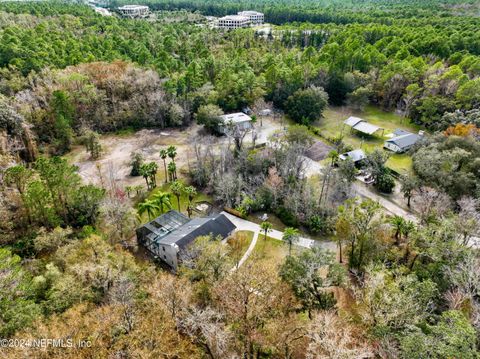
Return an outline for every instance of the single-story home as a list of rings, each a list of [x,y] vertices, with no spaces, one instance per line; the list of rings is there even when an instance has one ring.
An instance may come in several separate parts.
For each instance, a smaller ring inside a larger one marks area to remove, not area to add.
[[[421,135],[408,132],[404,130],[399,129],[394,131],[395,137],[389,139],[384,142],[384,148],[392,151],[396,153],[402,153],[407,151],[416,143],[421,139]]]
[[[359,149],[357,149],[352,151],[339,155],[339,159],[343,161],[348,159],[347,158],[351,159],[354,163],[356,165],[360,165],[362,161],[366,159],[366,156],[363,150]]]
[[[344,121],[344,125],[350,126],[352,130],[355,130],[368,135],[372,135],[376,132],[380,130],[384,131],[384,129],[378,126],[371,124],[366,121],[362,119],[357,117],[352,116],[350,117]]]
[[[246,114],[242,112],[236,112],[238,113],[227,114],[220,116],[220,120],[221,124],[219,129],[221,133],[227,134],[231,131],[232,125],[241,130],[248,130],[252,128],[252,118]]]
[[[197,218],[191,219],[178,211],[172,210],[136,229],[137,241],[149,251],[156,259],[160,259],[175,271],[177,270],[182,253],[197,237],[208,235],[225,238],[232,234],[236,227],[224,214],[217,214],[202,218]]]

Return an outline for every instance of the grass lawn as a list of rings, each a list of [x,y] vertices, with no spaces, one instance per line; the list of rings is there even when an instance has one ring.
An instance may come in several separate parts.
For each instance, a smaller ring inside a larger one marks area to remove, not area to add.
[[[395,129],[400,128],[415,133],[421,128],[409,122],[409,120],[390,112],[386,112],[374,106],[367,106],[365,110],[361,112],[353,112],[346,107],[329,107],[324,113],[324,118],[315,126],[321,130],[324,137],[335,137],[341,134],[344,136],[344,142],[355,148],[361,148],[366,152],[370,152],[377,148],[382,148],[387,135],[392,133]],[[354,131],[352,133],[349,127],[343,125],[343,121],[352,115],[362,118],[371,123],[385,129],[383,138],[380,134],[374,136],[362,135]],[[410,156],[403,154],[392,154],[386,165],[399,173],[411,171],[412,163]]]
[[[232,236],[227,239],[227,243],[231,249],[230,255],[233,259],[236,264],[241,259],[251,243],[253,239],[254,233],[253,231],[236,231]]]
[[[288,245],[284,242],[280,240],[272,238],[268,236],[266,241],[264,235],[260,233],[258,239],[251,257],[255,257],[261,260],[272,261],[278,264],[282,263],[284,259],[288,254]],[[296,253],[303,250],[303,248],[295,245],[292,248],[292,254]]]
[[[275,214],[271,213],[267,213],[268,217],[267,221],[271,223],[273,228],[280,231],[285,231],[283,230],[287,227],[286,226]],[[261,224],[263,221],[259,218],[265,213],[261,212],[256,212],[248,215],[246,219],[250,221],[259,224]]]
[[[386,164],[387,166],[388,167],[401,174],[406,174],[411,172],[413,167],[413,161],[411,157],[409,155],[405,154],[392,154],[388,160]]]

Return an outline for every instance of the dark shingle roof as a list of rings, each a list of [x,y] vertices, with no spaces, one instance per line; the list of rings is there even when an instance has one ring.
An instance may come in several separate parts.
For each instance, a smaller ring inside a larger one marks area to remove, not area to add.
[[[175,244],[180,248],[184,248],[192,242],[198,237],[207,235],[220,236],[224,238],[236,228],[228,218],[222,214],[218,214],[211,217],[193,219],[159,240],[159,244],[166,244],[170,245]]]
[[[137,230],[137,238],[142,241],[147,240],[151,243],[170,245],[176,244],[178,247],[183,248],[192,242],[198,237],[212,234],[215,237],[220,236],[224,238],[230,234],[236,227],[225,215],[219,214],[203,218],[198,218],[190,219],[181,213],[173,210],[172,210],[139,227]]]

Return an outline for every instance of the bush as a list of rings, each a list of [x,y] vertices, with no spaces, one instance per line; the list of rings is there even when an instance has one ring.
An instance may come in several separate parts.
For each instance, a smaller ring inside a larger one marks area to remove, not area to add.
[[[267,188],[262,186],[256,191],[255,198],[255,202],[254,211],[258,211],[262,210],[267,212],[271,210],[274,200],[274,198],[272,192]]]
[[[284,224],[287,226],[292,227],[298,227],[299,223],[298,224],[298,220],[292,212],[288,209],[282,206],[277,209],[275,213],[282,222]]]
[[[379,176],[378,177],[375,186],[380,192],[387,193],[392,193],[395,186],[395,184],[394,177],[388,172],[386,172]]]
[[[223,111],[216,105],[209,104],[207,105],[200,106],[197,112],[196,117],[197,123],[204,125],[207,130],[215,134],[219,134],[220,132],[221,121],[220,116],[223,115]]]
[[[131,170],[130,175],[133,176],[140,176],[140,168],[142,165],[144,161],[143,155],[141,153],[137,152],[132,152],[130,156],[131,160],[130,164],[131,166]]]
[[[323,138],[324,137],[320,129],[316,127],[312,126],[309,126],[309,130],[315,135]]]
[[[233,215],[240,218],[244,218],[246,217],[242,212],[232,208],[226,207],[224,207],[224,211]]]
[[[307,225],[309,229],[312,233],[325,233],[327,230],[327,222],[325,218],[318,215],[313,215],[308,219],[307,224]]]
[[[320,87],[311,86],[309,88],[297,91],[292,95],[288,97],[286,105],[286,113],[296,122],[301,124],[308,125],[321,117],[324,110],[328,102],[328,96],[324,89]]]

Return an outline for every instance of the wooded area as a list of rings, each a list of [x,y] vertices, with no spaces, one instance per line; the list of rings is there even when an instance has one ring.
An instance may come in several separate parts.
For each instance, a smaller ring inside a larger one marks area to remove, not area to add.
[[[477,358],[480,346],[480,2],[458,0],[394,1],[292,0],[142,0],[137,3],[149,5],[151,17],[139,19],[121,18],[115,8],[130,2],[119,0],[108,3],[113,16],[101,16],[86,4],[58,1],[0,2],[0,339],[68,338],[92,343],[89,347],[16,348],[0,345],[0,357],[13,358],[23,355],[69,358],[112,357],[191,358]],[[188,220],[222,211],[238,228],[230,238],[199,237],[184,251],[176,274],[136,242],[135,229],[170,210],[178,210]],[[209,26],[204,16],[221,16],[248,9],[264,12],[266,25],[226,31]],[[404,153],[393,155],[381,146],[397,129],[418,133],[418,141]],[[365,116],[388,133],[367,135],[344,129],[344,120],[349,116]],[[224,122],[223,115],[241,112],[246,127]],[[391,157],[409,162],[407,170],[398,172],[388,164]],[[366,152],[358,162],[343,156],[354,149]],[[312,160],[309,151],[322,152]]]

